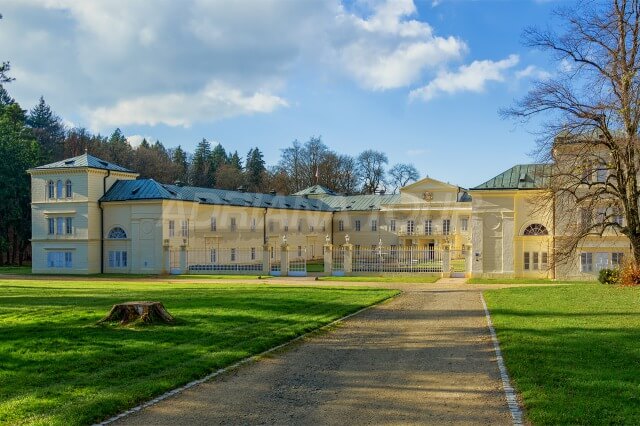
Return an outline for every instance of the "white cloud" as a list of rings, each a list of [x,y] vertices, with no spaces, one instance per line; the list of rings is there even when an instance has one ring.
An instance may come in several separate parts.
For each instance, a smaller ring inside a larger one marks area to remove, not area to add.
[[[135,148],[139,147],[143,140],[145,139],[149,142],[152,143],[152,137],[147,135],[148,136],[139,135],[138,134],[134,135],[126,136],[126,139],[131,146]]]
[[[510,68],[514,67],[519,61],[518,55],[511,54],[508,58],[498,61],[485,60],[479,61],[475,61],[468,65],[460,66],[456,72],[443,71],[434,79],[425,86],[411,91],[410,98],[428,101],[443,93],[450,94],[461,92],[481,92],[485,90],[486,83],[490,81],[500,82],[505,80],[504,72]]]
[[[101,129],[121,125],[128,125],[132,124],[153,126],[159,124],[188,127],[195,122],[202,121],[213,121],[235,116],[258,113],[269,113],[279,108],[288,106],[287,101],[266,91],[259,91],[249,94],[220,82],[215,81],[210,83],[201,91],[190,94],[181,93],[159,94],[129,98],[121,100],[111,107],[100,107],[90,112],[92,128]]]
[[[530,65],[525,68],[516,72],[515,75],[517,79],[528,78],[532,78],[536,79],[541,80],[547,79],[551,77],[550,73],[537,67],[533,65]]]

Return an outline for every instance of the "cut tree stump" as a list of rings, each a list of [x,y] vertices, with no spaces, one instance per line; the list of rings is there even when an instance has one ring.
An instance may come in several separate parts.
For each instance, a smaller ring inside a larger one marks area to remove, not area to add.
[[[168,313],[161,302],[139,301],[134,301],[114,305],[106,316],[97,323],[120,321],[122,325],[136,320],[140,320],[146,323],[155,323],[159,322],[166,323],[173,323],[174,319],[172,315]]]

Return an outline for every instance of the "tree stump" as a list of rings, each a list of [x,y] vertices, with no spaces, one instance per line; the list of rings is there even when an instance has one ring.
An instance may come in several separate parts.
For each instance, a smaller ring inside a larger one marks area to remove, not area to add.
[[[155,323],[159,322],[166,323],[173,323],[174,319],[172,315],[168,313],[161,302],[139,301],[134,301],[113,305],[109,313],[102,319],[98,323],[119,321],[122,325],[136,320],[140,320],[146,323]]]

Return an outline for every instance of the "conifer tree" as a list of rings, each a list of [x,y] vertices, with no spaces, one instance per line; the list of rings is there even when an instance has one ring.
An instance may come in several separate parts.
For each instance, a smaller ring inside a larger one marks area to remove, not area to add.
[[[50,107],[41,95],[38,103],[29,113],[27,120],[27,124],[33,129],[33,133],[41,148],[42,161],[47,163],[62,159],[63,153],[63,146],[65,135],[65,129],[60,117],[54,114]]]

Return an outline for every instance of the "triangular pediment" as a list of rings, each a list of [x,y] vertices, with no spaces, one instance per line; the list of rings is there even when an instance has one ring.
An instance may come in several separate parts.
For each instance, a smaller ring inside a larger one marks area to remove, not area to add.
[[[400,189],[402,204],[429,203],[448,203],[455,202],[458,198],[461,189],[456,185],[444,182],[428,177],[427,177]]]

